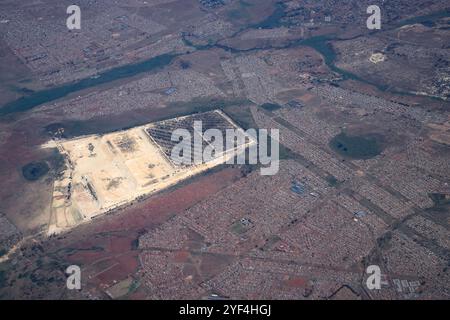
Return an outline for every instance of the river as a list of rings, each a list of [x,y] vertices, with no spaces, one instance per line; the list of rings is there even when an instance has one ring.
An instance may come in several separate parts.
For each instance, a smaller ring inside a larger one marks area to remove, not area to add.
[[[182,54],[164,54],[138,63],[118,67],[98,74],[98,76],[84,79],[57,87],[32,93],[17,100],[8,103],[0,108],[0,116],[26,111],[42,104],[48,103],[67,96],[72,93],[118,80],[135,76],[139,74],[156,70],[164,67],[170,64],[174,58]],[[312,37],[307,39],[294,41],[282,47],[273,47],[255,48],[243,50],[228,47],[217,43],[203,46],[195,46],[185,40],[186,44],[194,47],[198,50],[208,50],[212,48],[220,48],[232,52],[246,52],[269,49],[283,49],[301,46],[308,46],[313,48],[319,52],[324,58],[325,62],[330,69],[341,75],[344,80],[351,79],[366,83],[374,86],[383,91],[387,89],[386,85],[371,82],[339,68],[335,64],[336,54],[329,42],[335,40],[343,40],[336,37],[336,35],[327,35]],[[257,24],[250,25],[244,29],[253,28],[261,28],[266,29],[275,28],[284,25],[281,19],[285,16],[284,11],[284,5],[280,2],[276,7],[274,13],[263,21]],[[408,24],[419,23],[430,23],[437,19],[450,16],[450,10],[444,10],[439,12],[424,16],[417,17],[401,21],[392,28],[397,28]],[[409,93],[397,92],[401,94],[407,94]]]

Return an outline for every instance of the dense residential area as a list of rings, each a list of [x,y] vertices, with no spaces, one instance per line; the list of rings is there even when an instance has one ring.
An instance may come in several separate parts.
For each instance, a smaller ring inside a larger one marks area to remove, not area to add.
[[[0,299],[251,300],[450,300],[450,56],[449,43],[450,3],[445,0],[338,0],[80,0],[4,1],[0,2]],[[180,141],[172,135],[178,129],[195,138],[180,146],[191,147],[200,135],[200,147],[214,151],[213,162],[181,166],[172,161],[173,151]],[[218,136],[236,129],[240,135],[267,130],[271,136],[265,139],[251,135],[222,151],[213,139],[205,138],[208,130]],[[381,10],[380,28],[368,28],[368,7],[374,5]],[[68,266],[81,271],[80,286],[73,290],[68,287]],[[68,28],[75,12],[66,9],[75,4],[81,12],[79,27]],[[253,161],[233,162],[243,152],[245,160],[255,144],[259,152]],[[381,272],[376,290],[369,285],[372,267]],[[262,173],[269,164],[277,168],[270,176]],[[262,155],[263,145],[271,152]]]

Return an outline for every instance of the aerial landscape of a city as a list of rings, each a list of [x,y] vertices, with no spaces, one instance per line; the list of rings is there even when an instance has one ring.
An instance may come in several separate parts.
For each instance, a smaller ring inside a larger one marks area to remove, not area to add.
[[[287,300],[450,300],[450,1],[444,0],[0,0],[0,300]]]

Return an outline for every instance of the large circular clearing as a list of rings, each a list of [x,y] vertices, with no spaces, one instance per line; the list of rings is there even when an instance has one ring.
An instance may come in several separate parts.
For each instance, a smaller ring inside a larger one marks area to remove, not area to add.
[[[41,161],[43,162],[32,162],[24,166],[22,169],[23,176],[28,180],[31,181],[35,181],[42,177],[43,176],[49,171],[49,167],[46,162]]]
[[[374,157],[378,155],[382,152],[382,148],[380,138],[375,135],[368,135],[350,136],[343,132],[333,138],[330,142],[330,147],[339,154],[345,157],[353,159],[369,159]]]

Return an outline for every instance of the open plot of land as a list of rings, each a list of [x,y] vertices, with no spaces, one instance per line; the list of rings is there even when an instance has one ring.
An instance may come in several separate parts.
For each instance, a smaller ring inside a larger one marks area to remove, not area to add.
[[[157,192],[181,181],[227,161],[256,141],[250,138],[244,143],[224,151],[208,161],[188,166],[177,166],[170,158],[170,150],[174,145],[171,140],[171,130],[165,131],[165,135],[161,135],[159,128],[166,127],[172,130],[186,128],[191,128],[193,121],[203,121],[206,129],[211,122],[218,124],[224,129],[236,129],[243,134],[244,132],[220,111],[204,113],[137,127],[128,130],[102,135],[94,135],[68,140],[58,140],[56,143],[61,153],[65,155],[67,162],[67,169],[55,183],[53,196],[52,215],[49,228],[49,234],[57,233],[85,221],[89,221],[98,215],[128,204],[142,196]],[[173,125],[169,127],[165,126],[168,121]],[[208,143],[203,139],[203,145]]]

